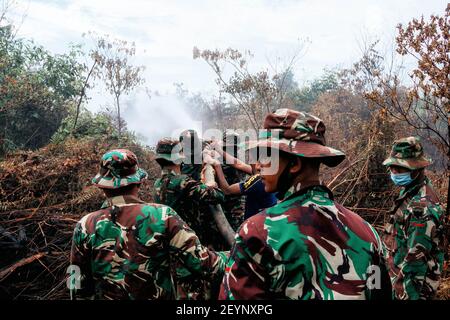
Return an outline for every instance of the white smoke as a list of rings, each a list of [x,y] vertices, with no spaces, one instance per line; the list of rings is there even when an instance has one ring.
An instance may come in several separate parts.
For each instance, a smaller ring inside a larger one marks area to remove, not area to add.
[[[130,99],[124,103],[125,107],[123,110],[123,118],[126,120],[128,129],[135,132],[141,138],[142,142],[152,147],[156,145],[159,139],[166,137],[178,138],[178,136],[184,129],[193,129],[201,132],[203,122],[193,119],[189,113],[187,106],[173,94],[161,95],[154,95],[149,96],[145,90],[140,90]]]
[[[190,114],[188,106],[174,94],[159,95],[155,94],[149,96],[145,90],[139,90],[133,96],[123,102],[122,116],[127,123],[128,130],[134,131],[138,136],[142,142],[151,148],[155,148],[159,139],[166,137],[170,137],[178,139],[181,132],[187,129],[192,129],[196,130],[199,138],[209,140],[213,139],[218,140],[222,140],[222,131],[215,128],[209,128],[203,131],[204,127],[202,121],[194,119]],[[240,135],[241,141],[252,141],[256,140],[258,136],[258,132],[250,129],[245,131],[237,128],[236,132]],[[270,168],[264,170],[269,174],[273,174],[278,170],[279,160],[278,152],[272,151]],[[245,149],[242,147],[238,153],[238,158],[242,161],[246,162]],[[267,150],[264,149],[259,151],[259,157],[267,157]],[[256,161],[256,155],[254,155],[252,161]],[[201,157],[197,162],[202,163]],[[232,153],[232,148],[227,152]]]

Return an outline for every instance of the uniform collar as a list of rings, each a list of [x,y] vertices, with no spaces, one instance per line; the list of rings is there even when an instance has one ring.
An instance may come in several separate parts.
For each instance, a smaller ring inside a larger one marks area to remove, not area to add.
[[[405,187],[401,190],[399,195],[395,201],[396,202],[397,206],[402,203],[405,199],[414,197],[420,190],[420,189],[428,184],[429,184],[429,179],[425,176],[424,176],[414,181],[409,185]]]
[[[414,180],[411,184],[408,185],[403,188],[402,189],[400,193],[399,198],[404,198],[410,196],[414,196],[420,189],[422,187],[428,184],[429,183],[429,179],[425,176],[419,178]]]
[[[334,199],[332,191],[325,186],[322,182],[318,180],[314,180],[314,181],[303,182],[299,182],[290,187],[286,192],[282,198],[278,198],[283,201],[304,194],[309,190],[316,188],[320,189],[327,193],[329,198],[332,200]]]
[[[170,174],[171,175],[176,175],[176,173],[173,169],[169,169],[166,168],[162,169],[162,175],[166,175]]]
[[[138,197],[130,195],[125,195],[121,196],[117,196],[106,199],[109,206],[124,206],[130,204],[141,204],[145,202],[141,200]]]

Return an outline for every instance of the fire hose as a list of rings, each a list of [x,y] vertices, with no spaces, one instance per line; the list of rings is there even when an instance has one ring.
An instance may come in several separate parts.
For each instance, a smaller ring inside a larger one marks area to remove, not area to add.
[[[216,204],[217,205],[209,205],[210,211],[214,219],[219,231],[228,244],[231,246],[233,245],[235,236],[235,232],[230,225],[220,205]],[[204,183],[208,186],[217,186],[214,176],[214,169],[211,164],[212,160],[209,154],[204,154],[204,160],[206,160],[204,166]]]

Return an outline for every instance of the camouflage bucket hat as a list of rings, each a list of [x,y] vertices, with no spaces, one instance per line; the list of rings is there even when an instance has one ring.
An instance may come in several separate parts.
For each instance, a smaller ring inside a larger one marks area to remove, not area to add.
[[[432,160],[425,157],[423,150],[419,137],[406,137],[398,140],[394,142],[391,152],[390,156],[383,163],[383,165],[388,166],[398,166],[406,168],[411,170],[415,170],[424,168],[432,164]]]
[[[329,167],[334,167],[341,163],[345,158],[345,154],[341,151],[325,146],[325,126],[322,120],[310,114],[289,109],[279,109],[274,112],[267,115],[264,124],[265,131],[261,133],[258,141],[252,141],[247,144],[247,149],[252,149],[256,147],[263,148],[273,148],[302,157],[309,158],[316,158]]]
[[[136,155],[128,149],[116,149],[109,151],[102,156],[99,173],[92,179],[92,184],[100,188],[115,189],[134,184],[139,184],[148,176],[145,170],[138,167],[138,163]]]
[[[181,163],[184,159],[182,152],[182,148],[180,142],[177,140],[169,138],[162,138],[158,143],[156,147],[156,156],[155,160],[157,161],[161,159],[177,164]]]

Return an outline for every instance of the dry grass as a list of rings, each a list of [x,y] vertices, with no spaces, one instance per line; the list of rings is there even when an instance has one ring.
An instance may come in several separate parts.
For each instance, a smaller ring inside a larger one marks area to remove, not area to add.
[[[68,299],[65,283],[65,273],[68,265],[72,231],[77,221],[84,215],[99,208],[105,198],[99,189],[90,186],[90,180],[98,169],[99,157],[112,146],[103,141],[82,141],[70,140],[63,144],[48,146],[34,152],[21,152],[11,155],[0,164],[0,244],[2,248],[2,254],[0,258],[0,297],[19,299]],[[136,145],[128,147],[138,155],[142,167],[149,172],[150,180],[154,180],[158,173],[155,164],[151,160],[152,154]],[[141,195],[144,200],[151,201],[151,181],[145,183],[141,189]]]

